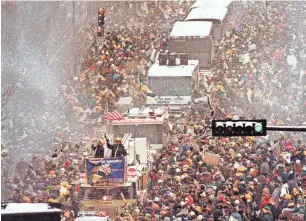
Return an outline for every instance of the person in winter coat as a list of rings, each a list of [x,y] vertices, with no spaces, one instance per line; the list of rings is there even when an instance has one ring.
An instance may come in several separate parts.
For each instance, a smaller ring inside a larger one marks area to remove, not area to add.
[[[235,206],[232,210],[232,212],[230,216],[230,219],[228,220],[233,221],[242,221],[242,217],[241,216],[238,212],[238,210]]]
[[[104,146],[105,142],[104,140],[100,140],[96,146],[93,143],[92,145],[92,149],[94,153],[95,158],[104,158]]]
[[[20,162],[18,162],[15,168],[15,174],[16,174],[22,179],[20,180],[24,180],[24,179],[26,175],[26,171],[28,167],[28,163],[25,161],[23,157],[21,157],[20,160]]]
[[[121,143],[121,140],[118,136],[115,140],[116,143],[113,145],[110,144],[108,140],[107,141],[107,147],[112,150],[111,158],[112,157],[124,157],[128,154],[127,153],[124,147]]]
[[[265,158],[263,162],[260,166],[260,173],[261,175],[266,174],[269,172],[269,165],[266,159]]]
[[[289,194],[289,185],[286,183],[284,183],[281,188],[280,197],[282,197],[286,194]]]
[[[221,218],[223,215],[222,209],[218,204],[213,212],[214,221],[215,220],[221,220]]]
[[[262,221],[272,221],[274,220],[273,217],[271,210],[268,206],[265,206],[263,209],[263,214],[260,219]]]
[[[282,212],[279,217],[280,219],[284,219],[284,217],[287,221],[288,220],[292,219],[294,212],[295,208],[295,204],[293,202],[289,202],[291,203],[288,203],[287,207],[282,210]]]

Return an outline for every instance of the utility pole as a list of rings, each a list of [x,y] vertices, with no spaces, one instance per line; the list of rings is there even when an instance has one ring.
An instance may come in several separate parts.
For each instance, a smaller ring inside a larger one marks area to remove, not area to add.
[[[99,46],[103,45],[104,39],[104,30],[105,32],[104,28],[105,20],[104,22],[105,16],[105,10],[104,8],[100,8],[98,12],[98,18],[97,35],[97,45]]]
[[[76,16],[75,12],[76,8],[76,2],[74,1],[72,1],[72,34],[74,50],[77,48],[76,45],[76,24],[75,20]],[[73,62],[73,75],[74,77],[77,73],[77,69],[76,58],[74,55]]]

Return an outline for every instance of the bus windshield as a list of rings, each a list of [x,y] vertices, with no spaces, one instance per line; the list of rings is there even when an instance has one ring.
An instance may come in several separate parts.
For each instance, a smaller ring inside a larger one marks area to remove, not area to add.
[[[158,96],[191,96],[192,92],[192,87],[191,83],[192,81],[192,77],[150,77],[149,80],[149,87],[153,92],[155,94]]]

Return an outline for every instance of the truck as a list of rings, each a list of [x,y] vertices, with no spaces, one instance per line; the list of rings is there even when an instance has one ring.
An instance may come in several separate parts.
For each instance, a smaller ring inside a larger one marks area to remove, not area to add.
[[[212,6],[207,6],[199,7],[192,9],[186,18],[185,21],[189,22],[190,21],[204,21],[211,22],[213,23],[212,30],[212,36],[213,36],[215,40],[220,40],[225,32],[226,31],[228,31],[230,27],[227,27],[228,21],[228,8],[221,5],[210,5]]]
[[[125,115],[124,119],[120,120],[113,120],[108,127],[107,131],[112,134],[116,137],[123,137],[122,143],[124,143],[127,139],[129,142],[131,138],[128,139],[123,136],[130,133],[133,138],[147,138],[147,144],[148,148],[154,150],[158,150],[168,143],[167,137],[165,134],[168,127],[168,122],[169,114],[165,112],[165,108],[161,107],[151,106],[152,107],[133,108],[129,109]]]
[[[168,124],[167,121],[169,116],[167,108],[159,107],[144,107],[140,108],[129,108],[126,113],[122,113],[124,117],[120,120],[109,120],[105,135],[112,145],[113,138],[117,137],[121,137],[121,142],[127,151],[128,155],[124,158],[99,158],[87,157],[86,162],[86,174],[78,176],[83,180],[81,186],[81,191],[82,199],[80,205],[80,209],[79,216],[83,215],[88,216],[92,214],[104,213],[108,217],[113,218],[117,212],[121,211],[126,204],[130,204],[139,194],[146,189],[148,181],[148,173],[150,166],[154,159],[155,154],[167,143],[167,136],[164,136],[165,128]],[[117,176],[114,180],[103,182],[98,181],[111,176],[112,171],[121,171],[120,180]],[[119,167],[112,168],[112,162],[118,162],[124,160],[124,164]],[[110,174],[105,174],[105,168],[109,168]],[[134,160],[138,154],[140,163]],[[91,162],[91,167],[87,166]],[[90,173],[94,170],[94,174]],[[95,170],[93,167],[97,167]]]
[[[1,220],[6,221],[15,221],[19,220],[26,221],[40,220],[49,221],[61,221],[61,216],[62,210],[53,207],[46,203],[1,203]]]
[[[230,8],[233,6],[233,1],[231,0],[197,0],[189,9],[190,12],[193,9],[201,7],[205,7],[208,8],[214,6]]]
[[[168,38],[168,49],[169,53],[186,53],[189,55],[189,59],[194,60],[199,60],[199,70],[210,70],[214,56],[214,40],[212,30],[213,23],[209,21],[177,21],[174,25],[170,34]]]
[[[149,87],[153,92],[156,96],[146,101],[148,106],[161,106],[168,105],[170,114],[176,117],[179,117],[181,113],[185,111],[192,103],[194,98],[194,92],[199,89],[199,60],[188,60],[188,63],[184,64],[178,64],[179,62],[173,66],[169,66],[169,61],[167,65],[160,64],[160,62],[157,62],[152,65],[148,72],[148,83]]]
[[[142,164],[138,165],[127,165],[126,159],[122,158],[89,158],[86,159],[86,179],[85,183],[81,184],[81,199],[78,216],[82,216],[86,217],[91,216],[101,216],[109,218],[114,218],[118,212],[121,212],[125,206],[131,204],[132,200],[136,199],[137,195],[147,186],[147,175],[146,165]],[[125,162],[118,167],[118,162]],[[104,168],[110,168],[108,173]],[[91,163],[91,167],[87,166]]]

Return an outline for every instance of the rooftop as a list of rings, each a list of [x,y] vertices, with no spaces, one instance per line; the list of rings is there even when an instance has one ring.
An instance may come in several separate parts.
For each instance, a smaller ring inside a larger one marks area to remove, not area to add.
[[[212,26],[212,22],[202,21],[183,22],[179,21],[175,23],[172,30],[170,34],[170,37],[206,37],[210,36]]]
[[[228,9],[225,7],[211,7],[207,8],[203,7],[198,7],[200,8],[196,8],[192,9],[186,18],[185,21],[204,21],[219,20],[222,22],[226,16],[228,12]]]
[[[190,8],[190,10],[194,9],[195,8],[201,7],[205,7],[207,8],[216,6],[221,7],[227,7],[225,8],[229,7],[229,5],[234,1],[230,0],[213,0],[215,1],[207,0],[199,0],[195,2]]]
[[[198,60],[189,60],[188,63],[188,65],[170,66],[161,66],[157,63],[154,63],[151,67],[148,72],[148,76],[151,77],[191,77],[198,66],[199,62]]]

